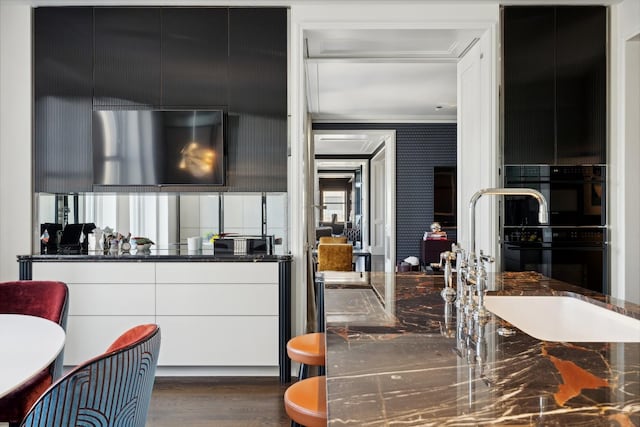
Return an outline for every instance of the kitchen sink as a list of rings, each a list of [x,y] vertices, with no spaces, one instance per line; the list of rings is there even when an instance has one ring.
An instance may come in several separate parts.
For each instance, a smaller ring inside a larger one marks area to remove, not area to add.
[[[500,317],[534,338],[546,341],[571,342],[640,342],[640,320],[612,311],[600,306],[575,298],[567,296],[486,296],[485,305],[488,310]]]

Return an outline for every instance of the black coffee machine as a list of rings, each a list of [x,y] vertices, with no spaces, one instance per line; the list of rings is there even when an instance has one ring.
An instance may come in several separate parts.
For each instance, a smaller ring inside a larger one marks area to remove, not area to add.
[[[46,229],[49,236],[49,241],[45,244],[41,238],[41,253],[56,254],[54,253],[71,254],[88,253],[88,234],[93,231],[96,227],[94,223],[67,224],[63,229],[60,224],[50,223],[41,224],[41,236],[44,235]],[[62,233],[57,233],[62,229]],[[60,238],[56,237],[60,234]]]

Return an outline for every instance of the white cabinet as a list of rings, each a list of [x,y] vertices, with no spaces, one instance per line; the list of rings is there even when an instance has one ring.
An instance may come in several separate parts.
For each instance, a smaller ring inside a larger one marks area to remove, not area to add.
[[[102,353],[122,332],[137,324],[156,323],[160,326],[162,337],[159,366],[178,367],[278,367],[279,331],[279,266],[276,262],[60,262],[33,262],[32,280],[57,280],[67,283],[70,291],[67,337],[65,348],[65,365],[74,365]]]
[[[142,324],[155,323],[155,316],[73,316],[69,315],[67,325],[67,334],[64,351],[64,364],[70,366],[75,366],[106,351],[113,341],[125,331],[134,326]]]
[[[159,365],[177,366],[278,366],[278,263],[211,263],[157,263],[156,306],[157,321],[163,333]]]
[[[146,323],[155,323],[155,267],[153,263],[101,262],[48,262],[33,264],[32,280],[55,280],[65,282],[69,288],[69,307],[64,358],[64,365],[75,365],[104,352],[121,333],[133,326]]]
[[[278,318],[274,316],[164,316],[158,315],[157,320],[162,332],[162,341],[159,360],[159,365],[172,366],[278,366]]]
[[[157,283],[274,283],[278,284],[278,263],[274,262],[195,262],[191,263],[181,262],[156,263]]]

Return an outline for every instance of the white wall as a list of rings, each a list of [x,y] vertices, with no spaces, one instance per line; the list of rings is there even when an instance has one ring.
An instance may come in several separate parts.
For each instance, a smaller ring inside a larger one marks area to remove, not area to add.
[[[0,237],[3,241],[0,245],[0,281],[13,280],[18,279],[18,265],[16,261],[16,254],[30,254],[32,233],[31,224],[32,211],[31,136],[31,9],[28,5],[0,3]]]
[[[640,257],[639,211],[640,207],[640,195],[637,184],[640,180],[640,133],[637,125],[640,120],[640,66],[638,65],[640,24],[640,0],[626,0],[611,7],[611,49],[610,62],[611,66],[610,141],[608,157],[608,190],[609,194],[608,213],[610,228],[610,248],[611,294],[616,297],[640,303],[640,265],[637,261]]]

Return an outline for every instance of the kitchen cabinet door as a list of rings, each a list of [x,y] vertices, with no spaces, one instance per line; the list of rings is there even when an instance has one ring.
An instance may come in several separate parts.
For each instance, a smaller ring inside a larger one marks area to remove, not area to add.
[[[528,163],[549,164],[554,162],[555,150],[555,83],[554,79],[555,67],[555,28],[553,7],[506,7],[504,11],[503,19],[504,103],[504,164],[515,164]]]
[[[556,82],[557,146],[557,164],[592,164],[605,163],[606,141],[606,26],[606,8],[601,6],[583,6],[579,7],[556,7]]]
[[[606,164],[606,99],[607,95],[606,56],[607,25],[606,6],[540,6],[522,7],[505,7],[503,12],[504,108],[504,164]]]
[[[94,102],[96,106],[105,108],[127,106],[158,106],[161,102],[160,89],[161,67],[161,8],[95,8],[95,66],[94,70],[95,80]]]
[[[228,8],[162,8],[162,104],[166,107],[223,107],[228,104],[227,95],[228,25]]]
[[[40,7],[34,9],[34,142],[34,191],[57,193],[91,191],[92,179],[91,133],[93,46],[92,8],[82,7]]]
[[[287,165],[287,10],[283,8],[229,8],[229,100],[228,131],[228,185],[236,191],[286,191],[287,185],[286,173]]]

